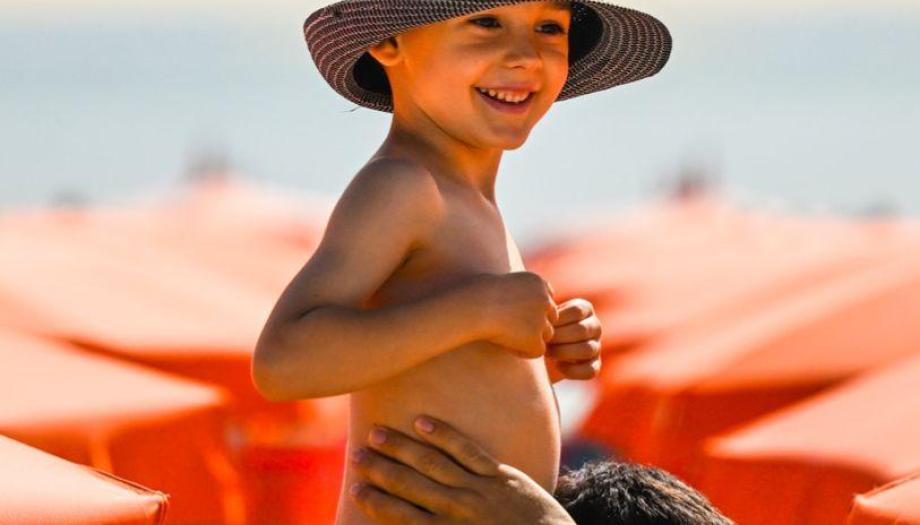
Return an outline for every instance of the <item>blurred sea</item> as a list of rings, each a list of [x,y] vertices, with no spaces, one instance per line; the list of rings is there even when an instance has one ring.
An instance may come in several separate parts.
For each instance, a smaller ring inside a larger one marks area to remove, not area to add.
[[[810,212],[860,214],[918,214],[920,205],[920,5],[903,4],[808,8],[793,3],[779,10],[681,6],[646,1],[629,4],[649,11],[670,26],[675,44],[669,64],[656,77],[556,104],[534,130],[525,146],[505,154],[496,192],[505,218],[524,244],[566,220],[589,226],[590,211],[611,210],[648,200],[682,171],[701,170],[716,177],[724,191],[739,203]],[[331,91],[308,58],[300,27],[310,8],[286,3],[273,10],[269,1],[260,11],[253,7],[136,9],[128,7],[29,11],[0,6],[0,209],[66,200],[93,203],[123,199],[175,185],[196,154],[215,152],[252,178],[275,185],[336,195],[377,147],[389,126],[388,115],[355,106]]]

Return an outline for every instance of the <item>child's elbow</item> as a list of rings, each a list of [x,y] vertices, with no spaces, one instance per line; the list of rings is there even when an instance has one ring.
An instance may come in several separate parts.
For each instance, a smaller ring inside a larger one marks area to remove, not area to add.
[[[289,401],[286,392],[280,387],[284,386],[278,380],[278,375],[275,371],[276,367],[269,348],[261,340],[257,346],[251,362],[251,380],[257,392],[265,399],[272,402],[280,402]]]

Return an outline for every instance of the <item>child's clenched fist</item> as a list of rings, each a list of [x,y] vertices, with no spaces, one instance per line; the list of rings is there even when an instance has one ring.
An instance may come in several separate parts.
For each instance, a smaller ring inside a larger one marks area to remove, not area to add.
[[[599,373],[601,365],[600,349],[601,325],[590,302],[580,298],[575,298],[558,305],[558,317],[554,324],[554,333],[547,345],[546,357],[547,369],[553,383],[565,378],[580,380],[591,379]]]
[[[534,358],[543,356],[546,351],[546,344],[553,336],[554,330],[553,325],[558,319],[558,308],[552,297],[553,293],[551,286],[537,274],[526,270],[504,274],[487,274],[480,277],[484,285],[481,306],[488,321],[487,340],[506,348],[519,357]]]

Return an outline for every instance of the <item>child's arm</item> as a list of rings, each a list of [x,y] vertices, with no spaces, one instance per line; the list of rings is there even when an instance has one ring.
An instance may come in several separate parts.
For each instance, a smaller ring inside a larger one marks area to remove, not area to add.
[[[407,369],[452,348],[481,338],[483,319],[477,304],[479,292],[470,284],[462,284],[412,302],[370,310],[360,307],[432,232],[444,208],[436,183],[425,169],[405,161],[384,160],[371,163],[362,170],[347,187],[332,212],[323,237],[314,254],[282,293],[259,338],[252,364],[252,380],[265,398],[276,401],[328,396],[358,390]]]

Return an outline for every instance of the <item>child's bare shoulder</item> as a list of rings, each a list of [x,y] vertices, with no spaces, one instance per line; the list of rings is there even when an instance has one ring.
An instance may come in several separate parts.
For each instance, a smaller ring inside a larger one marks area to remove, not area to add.
[[[443,199],[435,179],[425,167],[409,160],[388,158],[379,158],[371,161],[361,168],[349,183],[333,209],[326,232],[327,242],[354,241],[351,237],[357,235],[367,241],[369,237],[379,237],[391,243],[413,247],[426,235],[443,211]]]
[[[279,331],[277,327],[297,318],[315,306],[326,304],[354,306],[363,304],[405,260],[409,252],[427,239],[440,219],[443,203],[438,185],[426,168],[410,161],[383,158],[371,161],[360,170],[350,182],[333,208],[321,240],[310,258],[285,289],[272,312],[263,331],[269,334]]]
[[[401,218],[411,218],[415,216],[437,214],[440,210],[442,200],[439,188],[432,174],[422,165],[407,159],[395,158],[379,158],[371,160],[360,169],[347,186],[340,199],[341,207],[356,208],[367,208],[370,213],[390,212]]]

